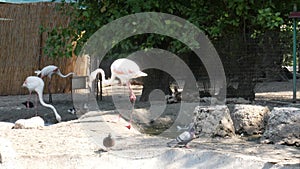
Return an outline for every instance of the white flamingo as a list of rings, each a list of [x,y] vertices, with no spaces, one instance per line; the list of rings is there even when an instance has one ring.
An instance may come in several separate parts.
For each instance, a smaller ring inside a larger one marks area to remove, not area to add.
[[[100,73],[102,77],[101,76],[102,86],[104,86],[113,85],[118,83],[118,81],[114,80],[115,81],[106,80],[104,76],[105,76],[105,72],[100,68],[97,69],[90,73],[89,77],[89,81],[88,85],[90,88],[91,90],[92,86],[92,83],[96,78],[99,73]]]
[[[28,88],[30,94],[31,96],[32,91],[35,91],[37,94],[39,98],[40,103],[44,106],[52,109],[55,115],[57,121],[59,122],[61,121],[61,117],[57,112],[54,106],[50,105],[51,104],[46,104],[43,100],[43,96],[44,82],[40,77],[34,76],[31,76],[27,77],[22,86]]]
[[[69,76],[74,74],[75,73],[71,72],[66,75],[63,75],[60,71],[60,70],[57,66],[51,65],[49,65],[45,67],[41,70],[38,70],[34,72],[40,77],[43,78],[46,76],[49,78],[48,88],[49,98],[49,102],[52,103],[51,84],[51,79],[53,74],[56,74],[63,78],[65,78]]]
[[[133,107],[136,100],[136,97],[131,87],[130,80],[131,79],[139,77],[147,76],[147,74],[141,71],[138,65],[133,61],[125,58],[121,58],[114,61],[111,66],[111,76],[110,80],[106,80],[104,71],[101,69],[97,69],[93,72],[90,75],[89,85],[91,85],[91,82],[95,79],[97,74],[101,73],[103,83],[112,85],[115,79],[115,78],[119,78],[122,84],[126,84],[126,85],[129,89],[130,93],[129,99],[133,105]],[[129,123],[126,127],[130,129],[131,128],[132,114],[131,112],[131,114]]]

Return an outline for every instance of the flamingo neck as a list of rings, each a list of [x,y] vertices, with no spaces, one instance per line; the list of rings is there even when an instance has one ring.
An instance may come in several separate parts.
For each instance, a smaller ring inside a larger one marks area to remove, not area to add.
[[[38,94],[39,100],[42,106],[43,105],[45,107],[51,108],[53,111],[58,122],[62,121],[61,120],[61,117],[60,116],[57,112],[54,106],[50,105],[51,104],[46,104],[43,100],[42,92],[41,92],[38,90],[36,90],[37,94]]]
[[[99,73],[101,74],[101,80],[102,82],[107,81],[109,81],[105,79],[105,72],[101,69],[99,69]]]
[[[69,76],[74,74],[74,72],[71,72],[65,75],[62,74],[58,68],[57,71],[55,71],[56,74],[63,78],[65,78]]]

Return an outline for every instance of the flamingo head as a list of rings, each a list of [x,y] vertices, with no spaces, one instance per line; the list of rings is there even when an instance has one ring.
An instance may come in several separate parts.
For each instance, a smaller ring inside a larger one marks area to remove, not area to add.
[[[42,76],[42,72],[39,70],[35,70],[37,71],[34,71],[38,77],[41,77]]]
[[[27,81],[24,81],[23,85],[22,83],[22,87],[26,87],[27,85]]]
[[[149,76],[147,74],[141,71],[139,71],[139,73],[138,71],[134,77],[136,78],[138,77],[142,77]]]

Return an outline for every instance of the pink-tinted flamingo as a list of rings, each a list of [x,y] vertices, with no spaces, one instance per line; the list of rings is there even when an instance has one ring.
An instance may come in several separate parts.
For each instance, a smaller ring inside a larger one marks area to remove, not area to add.
[[[133,61],[125,58],[121,58],[114,61],[111,66],[111,76],[110,80],[106,80],[104,71],[101,69],[97,69],[94,71],[95,73],[92,72],[90,76],[90,78],[93,77],[97,77],[95,76],[99,73],[101,73],[103,83],[106,84],[113,84],[115,78],[119,78],[122,84],[127,84],[125,85],[129,88],[130,94],[129,98],[131,103],[133,104],[133,108],[136,100],[136,97],[131,87],[130,80],[131,79],[140,77],[147,76],[147,74],[141,71],[138,65]],[[126,127],[129,129],[131,128],[132,114],[131,112],[131,114],[129,123]],[[90,79],[90,84],[91,82],[94,79]]]
[[[29,92],[31,96],[32,91],[35,91],[37,94],[39,98],[40,103],[44,106],[52,109],[56,118],[56,119],[59,123],[61,121],[61,117],[57,112],[54,106],[50,105],[51,104],[46,104],[43,100],[43,96],[44,82],[40,77],[34,76],[31,76],[27,77],[22,86],[22,87],[26,87],[29,91]]]
[[[63,75],[58,67],[53,65],[49,65],[45,67],[41,70],[38,70],[34,72],[40,77],[43,78],[46,76],[49,78],[48,88],[49,96],[49,102],[52,103],[51,85],[51,79],[53,74],[56,74],[63,78],[65,78],[69,76],[74,74],[75,73],[71,72],[66,75]]]

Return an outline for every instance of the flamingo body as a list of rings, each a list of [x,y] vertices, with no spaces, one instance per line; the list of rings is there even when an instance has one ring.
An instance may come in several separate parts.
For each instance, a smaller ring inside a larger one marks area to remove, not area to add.
[[[56,66],[53,65],[49,65],[45,67],[41,70],[39,70],[35,71],[35,72],[39,77],[44,78],[46,75],[50,80],[52,76],[54,74],[60,75],[58,76],[65,78],[75,73],[71,72],[66,75],[63,75],[60,71],[60,69]]]
[[[22,87],[26,87],[30,92],[35,91],[38,93],[43,90],[44,86],[44,83],[42,79],[38,77],[34,76],[31,76],[27,77],[22,86]]]
[[[58,67],[53,65],[50,65],[45,67],[41,70],[38,70],[34,72],[40,77],[43,78],[46,76],[51,79],[52,75],[58,70]]]
[[[60,71],[60,70],[57,66],[51,65],[49,65],[45,67],[41,70],[38,70],[34,72],[38,75],[36,76],[43,78],[47,76],[49,79],[48,87],[49,97],[49,102],[52,103],[52,96],[50,88],[51,84],[51,79],[53,74],[56,74],[63,78],[65,78],[75,73],[72,72],[68,73],[69,74],[63,75]]]
[[[138,77],[147,76],[147,74],[141,71],[140,70],[139,66],[133,61],[125,58],[121,58],[114,61],[111,66],[111,78],[110,80],[106,80],[105,77],[105,72],[100,68],[97,69],[92,72],[91,73],[89,76],[89,86],[91,86],[92,81],[94,81],[95,80],[98,73],[101,73],[102,79],[102,83],[105,85],[111,85],[115,84],[115,78],[119,78],[122,84],[128,84],[130,79],[136,78]],[[128,86],[129,88],[131,87],[129,86]]]
[[[111,71],[112,75],[111,79],[113,79],[116,77],[120,79],[123,84],[129,83],[128,82],[129,80],[135,78],[145,76],[147,76],[147,74],[141,71],[140,70],[139,66],[133,61],[125,58],[120,58],[122,59],[118,59],[112,63],[111,67]]]
[[[147,76],[147,74],[141,71],[138,65],[133,61],[126,58],[122,58],[114,61],[111,66],[111,77],[110,81],[105,79],[105,74],[103,70],[99,68],[92,72],[89,77],[89,86],[91,86],[93,80],[95,80],[97,73],[101,73],[103,83],[112,85],[114,82],[115,78],[119,78],[122,84],[127,84],[125,85],[129,88],[130,94],[129,99],[133,105],[133,108],[136,98],[136,97],[131,88],[130,81],[130,79],[146,76]],[[129,129],[132,128],[130,124],[132,119],[132,115],[130,118],[129,126],[125,126]]]
[[[28,77],[27,77],[22,86],[22,87],[26,87],[29,91],[31,95],[32,90],[33,91],[35,91],[38,95],[40,103],[45,107],[51,108],[53,111],[58,122],[62,121],[60,116],[57,112],[55,108],[55,107],[50,104],[46,104],[43,100],[43,94],[44,84],[43,80],[39,77],[35,76],[30,76]]]

